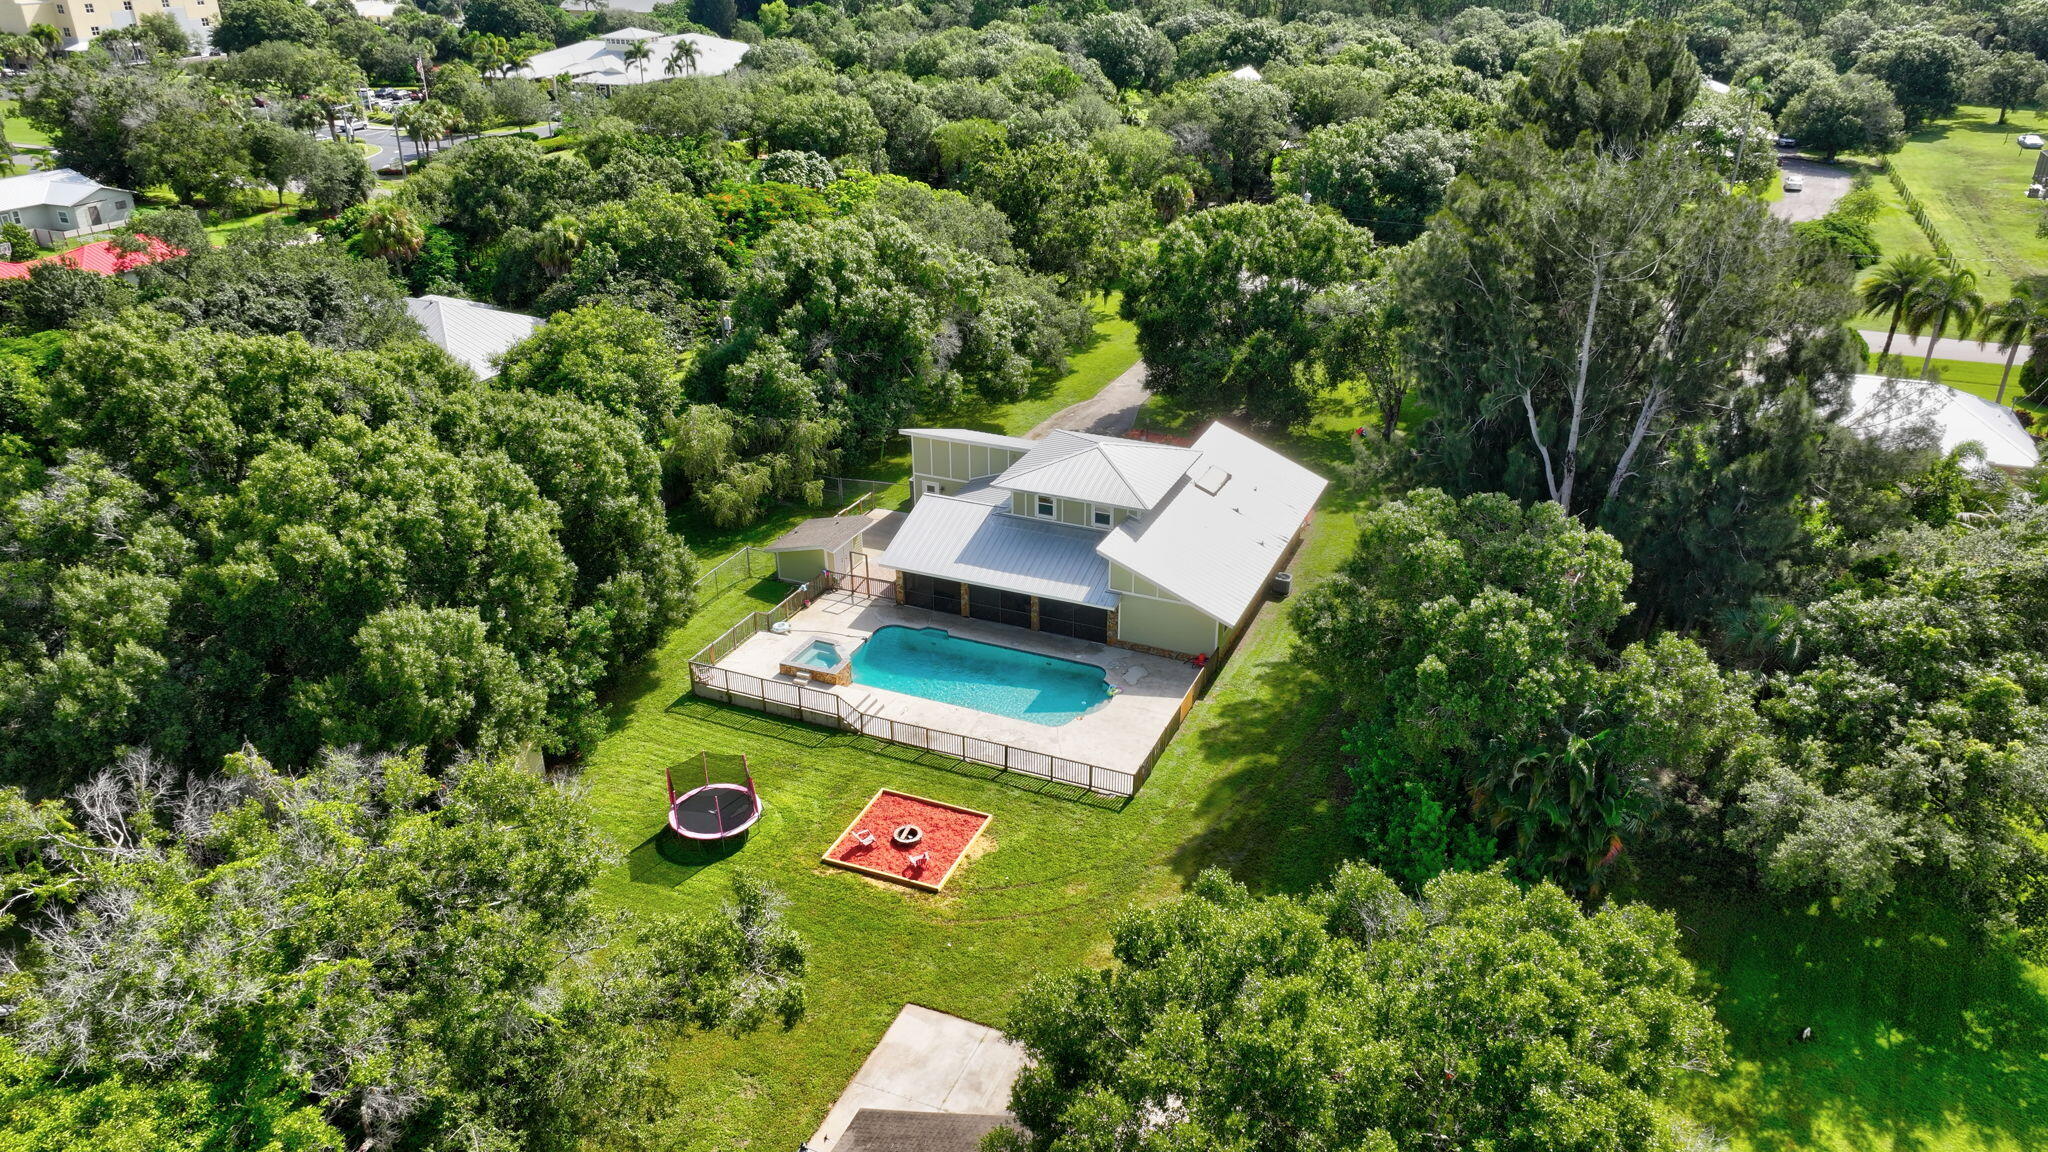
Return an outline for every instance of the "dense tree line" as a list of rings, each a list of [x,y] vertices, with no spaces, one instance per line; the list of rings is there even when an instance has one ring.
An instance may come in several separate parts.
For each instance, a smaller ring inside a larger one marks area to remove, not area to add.
[[[436,778],[416,759],[328,753],[293,774],[244,749],[218,775],[186,776],[141,753],[91,778],[71,802],[28,803],[15,789],[0,790],[0,929],[8,930],[7,1026],[0,1038],[0,1144],[80,1152],[102,1148],[327,1150],[341,1147],[555,1149],[643,1144],[666,1109],[656,1062],[666,1032],[792,1023],[804,1010],[804,953],[768,891],[743,883],[717,914],[617,925],[595,906],[591,885],[610,853],[571,794],[525,771],[475,760]]]
[[[7,777],[47,792],[137,745],[196,768],[251,740],[291,764],[325,744],[424,749],[439,764],[463,749],[499,753],[528,743],[561,753],[587,747],[598,730],[597,691],[687,611],[691,556],[664,523],[658,458],[636,416],[559,390],[488,388],[416,335],[388,279],[331,247],[258,238],[154,267],[134,287],[76,272],[60,279],[125,294],[67,314],[74,329],[12,341],[5,518],[0,520],[11,605],[0,628]],[[6,302],[24,310],[41,287],[31,277]]]

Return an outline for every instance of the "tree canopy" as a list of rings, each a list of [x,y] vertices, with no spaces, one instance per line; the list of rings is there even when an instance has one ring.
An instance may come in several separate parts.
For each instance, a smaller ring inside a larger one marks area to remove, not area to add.
[[[1455,874],[1432,880],[1417,903],[1370,868],[1351,865],[1310,896],[1258,898],[1217,872],[1204,872],[1176,902],[1121,917],[1112,929],[1114,968],[1053,976],[1030,988],[1006,1025],[1035,1061],[1020,1074],[1010,1105],[1028,1132],[1009,1146],[1054,1152],[1224,1146],[1254,1152],[1397,1149],[1438,1143],[1534,1152],[1678,1147],[1660,1094],[1680,1076],[1719,1066],[1722,1039],[1669,916],[1638,906],[1609,907],[1589,916],[1554,886],[1522,889],[1497,874]]]

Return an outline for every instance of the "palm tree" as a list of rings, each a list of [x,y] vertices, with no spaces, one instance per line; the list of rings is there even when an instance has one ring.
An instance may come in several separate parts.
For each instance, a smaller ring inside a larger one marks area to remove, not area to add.
[[[643,78],[645,70],[645,64],[653,52],[651,46],[646,40],[636,40],[626,46],[622,53],[623,61],[629,68],[636,64],[640,65]]]
[[[699,56],[699,48],[685,36],[679,38],[669,54],[665,67],[665,74],[673,76],[680,70],[694,75]]]
[[[1985,312],[1979,326],[1978,343],[1996,342],[2007,354],[1995,403],[2001,404],[2019,347],[2033,346],[2048,338],[2048,279],[2031,278],[2016,285],[2010,298],[2001,304]]]
[[[1896,334],[1908,310],[1923,289],[1941,273],[1940,265],[1931,257],[1917,254],[1907,254],[1894,257],[1876,268],[1858,290],[1865,310],[1875,313],[1890,313],[1890,324],[1880,358],[1889,357]]]
[[[1977,287],[1977,275],[1969,269],[1953,267],[1942,270],[1922,291],[1908,310],[1906,322],[1909,332],[1917,337],[1924,331],[1931,331],[1920,375],[1923,379],[1927,378],[1937,343],[1952,327],[1957,338],[1966,338],[1985,309],[1985,299]]]
[[[536,261],[543,271],[552,278],[558,278],[566,273],[572,264],[576,254],[582,248],[583,239],[578,222],[574,217],[565,215],[557,217],[542,228],[537,238]]]
[[[363,219],[360,235],[362,250],[366,256],[396,261],[415,255],[424,244],[425,234],[407,208],[386,199],[371,203]]]

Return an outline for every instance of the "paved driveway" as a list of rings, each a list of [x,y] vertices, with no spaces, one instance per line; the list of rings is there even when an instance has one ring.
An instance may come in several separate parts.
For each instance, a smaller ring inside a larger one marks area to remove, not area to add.
[[[1784,192],[1783,198],[1771,204],[1772,212],[1784,219],[1794,222],[1813,220],[1825,215],[1851,187],[1852,177],[1845,170],[1788,154],[1781,161],[1781,174],[1798,174],[1804,178],[1804,190],[1799,192]]]
[[[1141,359],[1107,384],[1095,395],[1059,411],[1025,434],[1026,439],[1041,439],[1054,430],[1070,430],[1116,437],[1133,428],[1139,411],[1149,396],[1145,384],[1147,368]]]
[[[903,1008],[807,1145],[816,1152],[831,1152],[836,1140],[862,1108],[977,1114],[1007,1113],[1011,1086],[1025,1063],[1024,1052],[997,1030],[910,1003]]]

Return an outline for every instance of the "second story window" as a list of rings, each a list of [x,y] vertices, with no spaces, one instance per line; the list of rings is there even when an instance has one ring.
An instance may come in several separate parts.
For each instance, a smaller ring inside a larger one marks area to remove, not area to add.
[[[1036,515],[1041,518],[1053,519],[1056,515],[1056,507],[1054,498],[1044,495],[1038,495],[1035,501]]]
[[[1113,511],[1108,508],[1096,506],[1091,508],[1091,523],[1097,528],[1108,528],[1113,526]]]

